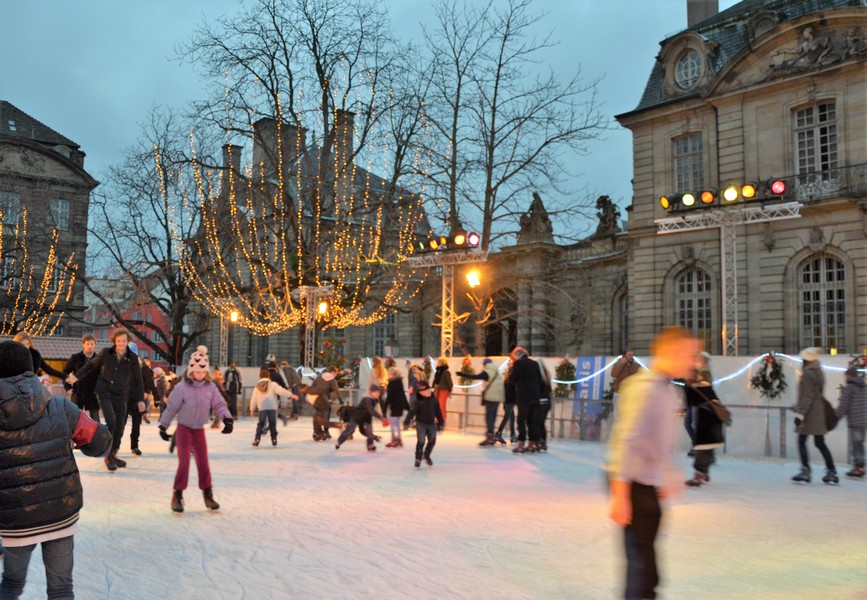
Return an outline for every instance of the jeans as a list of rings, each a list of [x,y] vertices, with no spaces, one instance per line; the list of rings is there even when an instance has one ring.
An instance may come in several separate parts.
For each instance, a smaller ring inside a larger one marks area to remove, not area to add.
[[[74,548],[73,535],[63,538],[42,542],[42,555],[45,568],[47,585],[47,599],[73,599],[73,576]],[[2,584],[0,582],[0,599],[4,600],[19,598],[23,591],[31,555],[37,545],[33,544],[25,547],[4,547]]]
[[[504,403],[504,415],[498,428],[497,435],[500,436],[504,430],[505,426],[508,421],[510,428],[510,434],[513,439],[515,436],[515,403]]]
[[[656,488],[632,482],[631,487],[632,523],[624,528],[624,535],[627,564],[625,598],[629,600],[636,599],[656,599],[655,589],[659,582],[654,545],[662,515]]]
[[[823,456],[827,469],[831,471],[835,471],[835,467],[832,456],[824,441],[824,435],[814,435],[814,444]],[[798,439],[798,445],[802,466],[809,468],[809,460],[806,443],[808,435],[803,434],[799,434]]]
[[[389,420],[390,428],[391,435],[393,439],[397,440],[401,439],[401,416],[390,416],[388,420]]]
[[[849,429],[850,443],[853,465],[864,468],[865,464],[865,432],[867,428],[863,427],[850,427]]]
[[[205,429],[192,429],[183,425],[178,425],[175,432],[176,449],[179,463],[172,489],[182,491],[187,488],[188,482],[191,448],[195,459],[197,468],[199,489],[207,489],[212,487],[211,474],[209,467]]]
[[[693,463],[694,470],[701,473],[706,474],[709,472],[709,467],[714,461],[714,449],[709,449],[707,450],[696,450]]]
[[[128,414],[127,405],[127,401],[125,397],[111,394],[99,394],[99,399],[107,427],[112,432],[112,452],[116,452],[120,447]]]
[[[435,423],[427,424],[416,421],[417,441],[415,453],[415,457],[418,461],[423,457],[430,457],[432,451],[436,443],[437,431],[437,427]],[[424,444],[427,439],[427,445]]]
[[[368,447],[375,445],[375,438],[373,431],[372,423],[351,421],[348,422],[338,438],[337,444],[342,445],[348,438],[354,434],[356,428],[360,428],[361,432],[366,436]]]
[[[270,409],[268,410],[259,410],[259,420],[257,426],[255,435],[256,439],[260,439],[262,434],[264,433],[266,420],[267,421],[272,441],[277,439],[277,434],[276,422],[277,414],[277,409]]]
[[[695,445],[695,431],[693,423],[694,419],[693,412],[693,407],[689,405],[685,406],[684,419],[684,426],[689,437],[691,441],[691,445]]]
[[[485,408],[485,413],[486,433],[491,436],[493,436],[499,404],[499,402],[487,401],[482,401]]]

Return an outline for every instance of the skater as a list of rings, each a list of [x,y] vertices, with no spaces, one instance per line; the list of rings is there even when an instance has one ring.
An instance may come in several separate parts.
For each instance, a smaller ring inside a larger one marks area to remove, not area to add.
[[[514,387],[510,383],[511,369],[515,361],[510,356],[508,364],[505,371],[502,375],[504,390],[504,403],[503,405],[504,415],[497,430],[495,437],[496,441],[504,445],[506,444],[503,436],[503,432],[507,423],[510,429],[510,442],[513,444],[517,443],[517,439],[515,427],[515,409],[516,399]]]
[[[81,409],[86,411],[92,420],[99,422],[99,403],[94,391],[100,373],[93,371],[87,378],[78,381],[74,386],[64,382],[69,374],[79,369],[96,356],[95,348],[96,342],[94,335],[86,334],[81,339],[82,351],[72,355],[65,366],[63,372],[64,388],[72,391],[72,401]]]
[[[112,472],[125,467],[127,462],[118,458],[117,454],[122,440],[130,406],[138,407],[144,401],[142,376],[137,355],[129,348],[130,334],[126,329],[118,328],[110,335],[114,346],[104,349],[82,367],[67,376],[66,382],[73,385],[81,379],[86,379],[91,372],[95,371],[99,372],[95,390],[106,423],[113,435],[113,444],[112,451],[105,459],[106,468]]]
[[[513,387],[517,403],[518,445],[512,452],[517,453],[536,452],[537,432],[532,421],[532,412],[537,409],[543,388],[542,376],[538,363],[530,358],[526,349],[517,346],[511,353],[514,363],[510,371],[509,384]],[[529,443],[525,444],[529,436]]]
[[[284,360],[280,362],[280,372],[282,373],[287,384],[286,388],[293,393],[293,398],[291,402],[291,408],[288,415],[283,418],[284,427],[288,420],[298,420],[298,416],[300,411],[299,400],[299,396],[301,383],[301,379],[296,369],[290,366],[288,361]]]
[[[369,387],[368,394],[362,398],[360,404],[352,409],[349,423],[341,433],[335,446],[335,449],[339,449],[342,444],[352,435],[358,426],[367,438],[367,450],[372,452],[376,451],[375,438],[373,431],[372,420],[374,417],[381,420],[383,418],[377,409],[379,400],[381,393],[381,388],[375,384]]]
[[[273,447],[277,445],[277,430],[276,425],[277,413],[280,403],[280,398],[286,398],[290,400],[295,397],[292,392],[274,382],[270,376],[268,370],[260,370],[259,379],[255,387],[251,398],[250,413],[251,418],[257,409],[259,413],[259,419],[256,430],[253,446],[258,446],[267,421]]]
[[[792,477],[792,481],[807,483],[811,482],[811,473],[807,448],[807,436],[814,436],[814,444],[823,456],[826,467],[826,473],[822,480],[826,484],[838,484],[839,480],[831,453],[824,441],[824,436],[827,432],[823,402],[824,377],[818,357],[821,351],[817,348],[807,348],[801,351],[800,356],[803,360],[802,374],[798,386],[798,395],[795,419],[796,430],[798,434],[798,446],[802,467],[800,472]]]
[[[835,412],[839,418],[847,417],[847,421],[853,467],[845,476],[857,479],[864,478],[865,470],[865,452],[864,448],[865,438],[865,429],[867,429],[867,389],[862,375],[857,368],[851,367],[846,371],[846,383],[841,389],[839,397],[839,404]]]
[[[634,353],[632,348],[626,348],[611,368],[610,374],[613,381],[613,385],[614,403],[618,399],[620,388],[625,379],[637,373],[642,367],[634,360]]]
[[[621,389],[620,404],[609,444],[608,473],[610,484],[610,518],[624,529],[626,569],[625,599],[655,598],[659,579],[654,546],[662,514],[659,500],[680,489],[673,486],[674,476],[673,452],[675,425],[672,415],[682,407],[682,394],[670,380],[689,377],[696,362],[701,343],[688,331],[678,327],[666,327],[653,339],[650,369],[630,377]]]
[[[433,391],[424,379],[416,384],[418,394],[415,411],[417,438],[414,467],[418,468],[423,458],[429,466],[433,466],[431,454],[436,442],[438,427],[445,423],[438,400],[433,395]]]
[[[43,387],[35,374],[30,352],[24,345],[13,341],[0,342],[0,465],[0,487],[3,491],[3,506],[0,512],[0,535],[3,545],[3,569],[0,598],[18,598],[24,590],[31,555],[37,544],[41,544],[48,598],[73,598],[74,535],[78,529],[79,513],[83,505],[82,488],[73,448],[78,448],[85,456],[104,456],[112,450],[112,436],[107,427],[88,417],[86,413],[61,396],[53,396]]]
[[[368,380],[368,387],[376,385],[382,389],[386,388],[389,382],[389,375],[388,371],[384,365],[381,357],[375,356],[372,362],[371,369]],[[381,412],[385,413],[385,406],[386,396],[385,394],[380,397],[380,408]]]
[[[67,375],[64,373],[55,369],[43,359],[39,351],[35,348],[32,337],[28,331],[22,331],[13,336],[13,341],[18,342],[27,347],[31,355],[33,363],[33,372],[38,375],[41,371],[55,378],[57,378],[62,382]]]
[[[403,385],[402,374],[400,370],[395,367],[391,367],[387,370],[388,376],[388,383],[386,391],[385,407],[382,412],[388,415],[388,422],[390,426],[391,436],[391,441],[385,445],[390,448],[399,447],[403,447],[401,435],[401,421],[405,410],[408,410],[409,406]]]
[[[481,403],[485,410],[486,437],[478,446],[487,447],[494,446],[498,440],[495,439],[494,428],[499,407],[505,401],[505,393],[502,376],[491,358],[487,357],[482,361],[483,369],[479,374],[464,374],[465,379],[484,380]]]
[[[685,387],[686,402],[695,416],[694,460],[693,465],[695,471],[693,478],[685,481],[686,486],[697,487],[709,481],[709,466],[715,462],[714,449],[724,447],[724,424],[717,417],[709,403],[719,399],[712,386],[712,377],[709,370],[700,370],[695,376],[693,381]]]
[[[178,423],[173,436],[177,449],[178,465],[173,485],[171,508],[174,512],[184,512],[183,491],[187,488],[191,449],[195,458],[198,475],[198,484],[203,493],[205,506],[211,510],[218,510],[221,506],[214,500],[204,427],[208,422],[211,409],[223,422],[222,434],[231,434],[233,429],[233,420],[224,399],[214,383],[207,380],[210,369],[206,346],[199,346],[192,355],[182,381],[176,385],[169,395],[166,409],[160,417],[159,433],[163,440],[171,442],[172,438],[167,432],[167,428],[177,415]]]
[[[417,398],[417,383],[423,380],[427,383],[427,378],[422,368],[418,365],[414,365],[407,361],[406,364],[408,369],[407,374],[408,400],[409,408],[403,422],[403,429],[408,430],[414,418],[414,408]]]
[[[164,412],[165,408],[166,398],[168,391],[168,384],[167,384],[164,370],[160,367],[156,367],[153,372],[154,376],[154,407],[159,410],[160,415]]]
[[[340,396],[340,391],[336,377],[338,371],[337,367],[332,366],[317,376],[313,383],[306,391],[308,402],[312,403],[314,408],[313,425],[313,440],[322,441],[332,438],[329,428],[339,428],[341,424],[330,421],[331,411],[331,402],[336,399],[343,406],[343,402]]]
[[[539,366],[542,387],[541,388],[539,402],[534,407],[531,413],[531,419],[533,427],[535,431],[536,451],[543,452],[547,452],[547,418],[551,408],[551,399],[553,391],[550,374],[541,358],[536,361]]]
[[[433,382],[433,386],[435,394],[440,406],[441,412],[443,416],[443,423],[439,426],[441,432],[444,428],[447,415],[447,403],[453,389],[452,379],[447,360],[443,355],[437,361]]]
[[[230,360],[228,369],[224,373],[225,386],[228,397],[228,406],[233,418],[237,418],[237,401],[238,397],[242,392],[242,378],[235,360]]]

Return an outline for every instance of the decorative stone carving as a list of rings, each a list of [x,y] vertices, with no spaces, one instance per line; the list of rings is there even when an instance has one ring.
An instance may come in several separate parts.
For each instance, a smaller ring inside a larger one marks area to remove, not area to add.
[[[527,213],[523,214],[520,218],[520,228],[517,241],[518,244],[524,244],[540,242],[553,243],[553,226],[546,210],[538,193],[534,191],[533,196],[533,201]]]
[[[682,248],[682,262],[688,266],[692,267],[696,264],[695,248],[691,245],[687,245]]]
[[[817,226],[813,226],[810,231],[810,236],[808,246],[815,252],[823,252],[827,245],[824,234],[821,228]]]
[[[613,234],[620,231],[619,220],[620,216],[620,212],[609,196],[603,195],[598,198],[596,202],[596,208],[599,209],[596,216],[599,220],[595,233],[597,236]]]
[[[764,227],[763,238],[763,242],[766,248],[769,252],[773,250],[775,246],[775,241],[773,238],[773,231],[770,226],[770,223],[765,223]]]
[[[842,61],[867,55],[867,42],[859,27],[851,26],[841,37],[834,31],[818,34],[811,25],[803,30],[797,46],[793,48],[781,49],[773,54],[770,67],[773,74],[783,74],[798,73],[822,68]]]

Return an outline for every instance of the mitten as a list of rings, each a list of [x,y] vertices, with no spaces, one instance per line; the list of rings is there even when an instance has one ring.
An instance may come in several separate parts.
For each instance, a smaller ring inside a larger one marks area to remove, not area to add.
[[[389,422],[387,419],[383,419],[382,422],[383,427],[387,427],[389,426]]]
[[[800,426],[803,422],[803,420],[801,417],[797,416],[794,419],[794,423],[796,427]]]
[[[221,433],[225,434],[229,434],[232,433],[233,429],[233,419],[229,418],[227,418],[223,420],[224,424],[224,426]]]
[[[169,441],[171,440],[171,436],[167,433],[166,427],[160,424],[159,429],[159,434],[161,438],[165,441]]]

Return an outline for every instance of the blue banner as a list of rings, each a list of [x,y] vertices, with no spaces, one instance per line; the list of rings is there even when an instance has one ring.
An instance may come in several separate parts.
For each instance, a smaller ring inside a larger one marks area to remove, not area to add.
[[[601,412],[602,408],[601,402],[605,387],[605,372],[603,368],[605,364],[605,357],[601,356],[578,357],[576,363],[576,379],[580,380],[589,377],[591,377],[577,384],[575,392],[575,400],[585,400],[585,405],[585,415],[594,418]],[[573,406],[573,415],[579,415],[581,402],[575,402]],[[586,402],[590,400],[595,400],[598,402]]]

